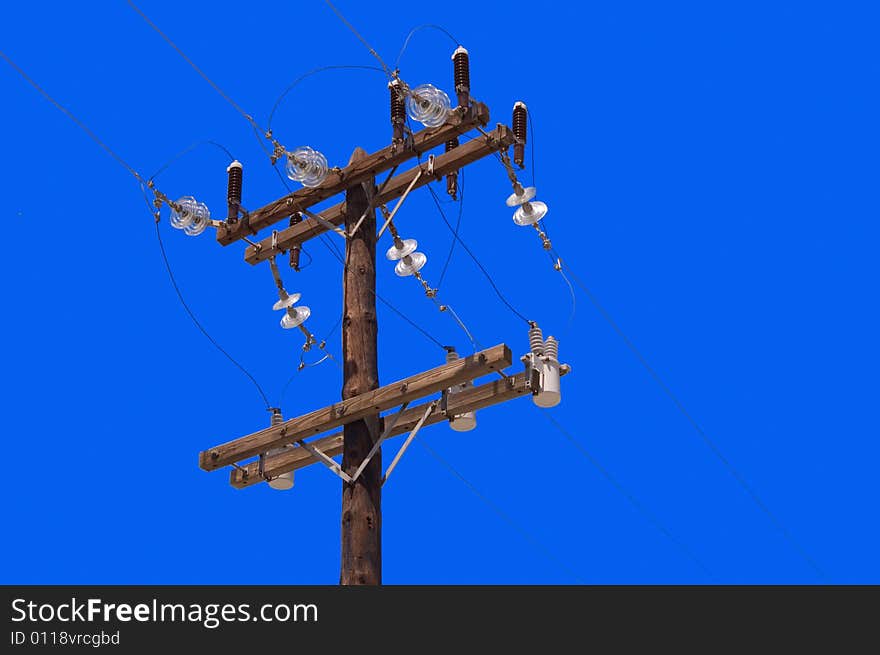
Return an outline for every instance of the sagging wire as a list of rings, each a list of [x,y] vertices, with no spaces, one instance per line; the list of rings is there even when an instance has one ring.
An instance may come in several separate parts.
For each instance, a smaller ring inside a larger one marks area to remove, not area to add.
[[[426,187],[432,196],[444,223],[455,239],[467,253],[483,274],[498,297],[501,301],[517,318],[530,325],[530,320],[524,316],[521,312],[517,311],[500,290],[492,277],[453,227],[446,217],[436,193],[428,184]]]
[[[459,207],[452,240],[451,241],[449,250],[439,277],[437,286],[438,292],[442,285],[449,267],[455,248],[458,242],[457,237],[460,231],[463,214],[464,192],[465,194],[464,168],[458,172],[458,178],[457,183],[459,199],[458,200]]]
[[[0,56],[48,101],[64,114],[92,140],[133,176],[140,186],[144,199],[151,214],[154,218],[158,242],[167,273],[177,296],[189,317],[210,343],[250,379],[268,408],[269,404],[267,396],[253,375],[236,360],[212,337],[198,320],[184,299],[173,273],[161,236],[159,209],[164,202],[173,208],[177,205],[171,201],[155,187],[152,178],[147,180],[113,150],[69,110],[48,93],[4,52],[0,50]],[[150,188],[154,195],[153,203],[148,196],[146,188]]]
[[[384,74],[384,70],[375,66],[359,65],[329,65],[315,68],[301,75],[288,86],[279,96],[276,100],[269,114],[267,122],[267,129],[271,129],[275,113],[282,101],[291,90],[308,77],[318,73],[330,70],[351,70],[351,69],[376,71]]]
[[[443,27],[435,24],[422,24],[412,29],[405,39],[402,47],[395,61],[395,69],[399,69],[401,60],[413,36],[418,32],[425,29],[434,29],[446,35],[456,46],[460,46],[461,44],[450,32]]]
[[[159,209],[154,207],[149,200],[145,186],[141,185],[144,199],[147,206],[154,218],[157,240],[164,265],[175,293],[186,313],[197,328],[214,347],[246,376],[253,384],[268,409],[271,407],[267,396],[262,387],[253,375],[214,339],[195,315],[184,298],[173,272],[164,244],[161,233]]]
[[[230,161],[237,159],[231,153],[229,149],[217,142],[212,140],[201,140],[191,144],[171,157],[154,172],[148,179],[148,181],[153,181],[173,164],[183,157],[199,147],[205,145],[212,145],[219,149],[227,155]]]

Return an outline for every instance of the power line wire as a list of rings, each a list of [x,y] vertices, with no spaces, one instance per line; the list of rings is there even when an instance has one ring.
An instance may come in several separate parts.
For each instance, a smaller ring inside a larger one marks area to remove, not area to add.
[[[186,302],[177,283],[170,264],[164,245],[161,234],[159,222],[155,222],[156,234],[160,250],[166,270],[173,288],[181,304],[193,323],[215,348],[220,352],[246,376],[254,385],[265,404],[267,409],[271,407],[267,396],[261,386],[250,372],[234,358],[211,336],[206,329],[197,318]]]
[[[231,154],[230,150],[221,144],[212,140],[202,140],[193,143],[186,148],[180,151],[167,160],[159,169],[149,177],[150,182],[153,180],[184,156],[203,145],[212,145],[223,151],[232,161],[236,158]]]
[[[453,236],[448,253],[438,280],[437,289],[439,290],[444,280],[456,246],[458,241],[455,235],[459,235],[463,214],[464,192],[464,168],[458,173],[458,180],[459,208]]]
[[[605,308],[572,269],[566,265],[567,270],[574,281],[581,289],[603,318],[622,340],[628,348],[689,423],[704,443],[749,496],[756,505],[820,578],[827,579],[826,575],[805,549],[763,500],[734,465],[701,427],[676,395],[650,364],[641,352],[623,331]],[[560,256],[559,261],[565,262]]]
[[[675,537],[655,515],[651,512],[630,492],[587,450],[585,446],[566,429],[546,410],[539,411],[590,463],[617,491],[626,498],[628,502],[665,536],[693,561],[697,564],[702,571],[712,580],[716,578],[709,568],[685,544]]]
[[[454,43],[458,46],[460,43],[450,32],[441,26],[434,24],[422,24],[412,29],[407,36],[397,57],[395,63],[395,68],[399,69],[401,59],[409,44],[412,37],[421,30],[430,28],[439,31],[444,34]]]
[[[157,26],[132,0],[126,0],[130,7],[141,16],[143,20],[165,40],[185,61],[229,103],[232,107],[255,127],[258,129],[259,127],[251,115],[246,112],[229,96],[203,71]]]
[[[497,505],[486,496],[472,483],[446,460],[435,451],[423,440],[417,440],[420,445],[437,461],[459,480],[500,518],[517,532],[537,550],[572,577],[580,584],[586,584],[581,576],[561,560],[535,536],[514,520]]]
[[[56,100],[47,92],[21,68],[4,52],[0,50],[0,56],[47,100],[63,113],[119,164],[123,167],[140,183],[146,184],[146,182],[140,174],[120,156],[115,152],[102,140],[69,110]]]
[[[492,277],[456,231],[448,220],[435,191],[428,184],[426,187],[432,195],[435,204],[439,212],[444,223],[462,247],[467,253],[484,275],[498,297],[502,302],[513,314],[526,323],[530,325],[530,321],[521,313],[515,309],[500,290]]]
[[[384,70],[375,66],[357,65],[329,65],[315,68],[301,75],[282,92],[276,100],[269,115],[267,122],[267,129],[271,129],[273,119],[276,111],[282,101],[290,91],[306,78],[318,73],[330,70],[347,70],[351,69],[376,71],[384,74]]]
[[[391,71],[380,56],[350,22],[343,15],[330,0],[325,0],[326,3],[336,15],[362,43],[368,50],[372,56],[378,60],[389,79],[393,77]]]

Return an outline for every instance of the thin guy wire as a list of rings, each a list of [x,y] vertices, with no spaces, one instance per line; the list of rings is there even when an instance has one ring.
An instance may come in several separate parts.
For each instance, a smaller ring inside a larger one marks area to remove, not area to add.
[[[751,498],[756,505],[769,519],[772,523],[820,578],[828,579],[823,571],[769,507],[749,484],[744,477],[701,427],[670,388],[651,365],[631,340],[627,336],[596,297],[580,279],[572,269],[568,267],[569,273],[574,281],[582,290],[603,318],[619,336],[641,364],[689,423],[704,443]]]
[[[203,71],[159,28],[132,0],[126,0],[130,7],[141,16],[144,21],[150,26],[209,84],[240,114],[252,124],[255,128],[259,129],[259,127],[251,115],[246,112],[229,96]]]
[[[155,222],[156,234],[162,257],[170,280],[176,294],[181,304],[194,324],[211,343],[219,351],[251,380],[266,405],[267,409],[271,407],[267,396],[261,386],[250,372],[236,360],[216,341],[213,338],[199,321],[184,299],[171,268],[161,235],[160,226],[159,222]]]
[[[694,562],[710,579],[715,580],[715,576],[699,557],[669,531],[652,512],[651,512],[630,492],[588,451],[584,445],[567,430],[546,410],[540,410],[541,414],[562,434],[619,493],[624,496],[635,509]]]
[[[417,440],[420,445],[437,461],[464,484],[473,493],[482,501],[499,517],[535,547],[541,553],[560,568],[570,575],[580,584],[586,584],[581,576],[561,560],[547,547],[531,533],[514,520],[497,505],[487,497],[472,483],[428,445],[424,440]]]
[[[458,46],[460,43],[450,32],[441,26],[434,24],[422,24],[412,29],[407,36],[397,57],[395,63],[395,69],[399,69],[402,57],[407,48],[412,37],[418,32],[424,29],[431,28],[439,31],[446,35],[454,43]]]
[[[444,344],[434,337],[393,305],[378,293],[372,289],[369,291],[380,301],[436,345],[445,351]],[[338,252],[336,244],[332,241],[328,243],[325,239],[325,234],[320,234],[318,238],[340,263],[347,272],[349,268],[345,260],[344,256]]]
[[[154,180],[169,167],[190,152],[203,145],[212,145],[223,151],[232,161],[236,159],[225,146],[212,140],[202,140],[193,143],[186,148],[180,151],[170,158],[154,173],[149,177],[149,181]]]
[[[530,324],[529,320],[522,314],[516,310],[501,292],[488,272],[466,244],[457,233],[446,217],[435,191],[428,184],[426,187],[431,194],[438,209],[444,223],[470,257],[482,272],[503,304],[517,317],[528,324]]]
[[[143,184],[146,183],[142,176],[120,156],[116,153],[81,121],[69,110],[58,102],[9,57],[5,52],[0,51],[0,56],[31,85],[46,99],[71,120],[97,144],[108,154],[122,166],[139,182]]]
[[[290,91],[306,78],[317,73],[329,70],[348,69],[373,70],[384,74],[384,70],[375,66],[357,65],[329,65],[315,68],[301,75],[282,92],[276,100],[269,115],[267,123],[267,129],[271,129],[273,119],[276,111],[282,101]]]
[[[325,0],[326,3],[336,15],[352,32],[362,43],[369,51],[372,56],[378,60],[387,76],[391,79],[393,76],[389,68],[375,50],[370,45],[366,40],[335,6],[330,0]]]

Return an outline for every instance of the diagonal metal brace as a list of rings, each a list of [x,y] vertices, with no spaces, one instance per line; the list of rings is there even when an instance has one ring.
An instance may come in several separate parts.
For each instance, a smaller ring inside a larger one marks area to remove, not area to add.
[[[373,447],[357,469],[351,478],[352,482],[356,481],[360,476],[373,457],[380,448],[383,442],[388,438],[398,421],[403,412],[408,406],[408,401],[401,405],[400,409],[388,420],[385,421],[385,428],[379,438],[375,440]]]
[[[422,170],[420,168],[407,188],[402,195],[393,209],[382,227],[377,234],[377,239],[380,238],[391,222],[404,201],[412,190],[422,174]]]
[[[348,234],[342,229],[326,220],[318,214],[306,209],[299,210],[308,217],[316,221],[328,230],[334,231],[335,232],[345,239],[348,239]]]
[[[337,462],[320,450],[314,446],[301,440],[297,441],[300,447],[304,448],[308,451],[320,461],[325,464],[328,468],[345,482],[350,483],[353,481],[349,475],[343,471]]]
[[[381,483],[383,486],[405,452],[408,448],[427,419],[441,401],[435,400],[427,406],[427,409],[412,430],[406,440],[397,453],[383,476]]]

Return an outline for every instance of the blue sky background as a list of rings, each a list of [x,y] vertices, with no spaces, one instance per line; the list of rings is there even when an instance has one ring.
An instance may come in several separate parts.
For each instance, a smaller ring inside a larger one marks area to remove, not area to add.
[[[436,3],[339,2],[339,6],[390,64],[412,26],[440,22],[471,51],[473,93],[507,123],[514,100],[525,100],[534,114],[536,178],[555,246],[830,582],[879,582],[877,312],[878,169],[877,16],[869,3],[738,2],[482,3],[480,13],[446,17]],[[338,580],[340,482],[321,466],[299,471],[293,492],[229,488],[226,471],[208,475],[197,467],[197,451],[263,427],[269,419],[254,388],[190,323],[169,285],[143,198],[131,177],[3,63],[0,67],[4,254],[3,391],[0,395],[5,471],[0,578],[7,583],[334,583]],[[745,492],[582,293],[569,329],[570,295],[529,229],[515,227],[503,202],[510,187],[499,164],[489,158],[468,168],[461,234],[515,306],[561,338],[561,358],[574,367],[554,416],[641,505],[641,513],[526,398],[480,412],[478,430],[460,435],[439,424],[419,435],[522,529],[512,527],[422,448],[411,448],[384,492],[384,580],[389,583],[811,583],[824,581]],[[1,48],[140,171],[149,175],[176,152],[199,140],[216,139],[245,164],[245,205],[260,206],[283,192],[245,121],[122,1],[95,3],[15,3],[4,8]],[[322,2],[142,2],[141,6],[219,85],[263,124],[277,95],[295,78],[318,65],[375,63]],[[275,400],[297,361],[301,335],[278,329],[270,271],[243,263],[241,246],[220,247],[209,233],[190,239],[163,222],[160,228],[185,297],[216,339],[247,366]],[[383,76],[369,71],[330,71],[310,78],[291,92],[272,125],[283,144],[313,146],[343,166],[355,144],[374,151],[390,140]],[[518,355],[527,349],[526,329],[498,300],[467,255],[458,248],[442,292],[483,344],[507,342]],[[162,174],[158,185],[172,198],[191,193],[224,216],[226,155],[210,146],[196,149]],[[440,350],[380,304],[380,376],[386,383],[441,363]],[[309,328],[323,336],[340,314],[340,266],[316,241],[310,268],[284,278],[312,309]],[[380,260],[378,290],[444,343],[467,347],[455,324]],[[425,278],[436,281],[451,239],[424,189],[405,204],[397,223],[429,255]],[[451,42],[437,31],[417,33],[401,63],[402,76],[412,83],[433,82],[452,94]],[[285,396],[287,417],[337,401],[340,373],[331,363],[300,373]],[[711,577],[644,515],[649,513],[711,571]],[[339,354],[338,331],[328,343]]]

